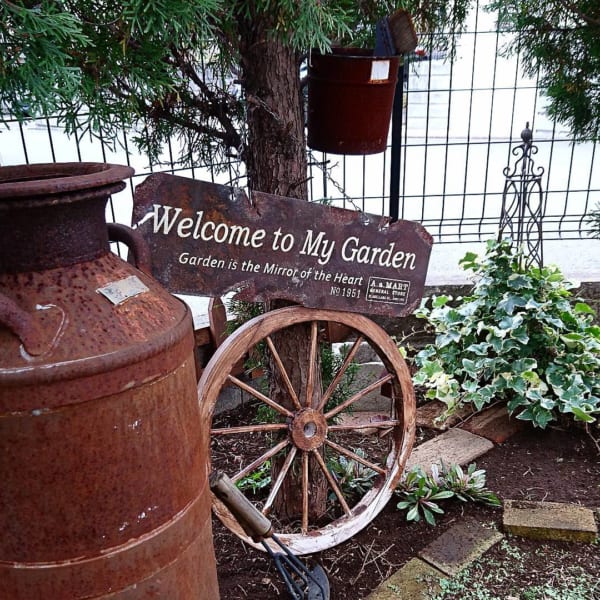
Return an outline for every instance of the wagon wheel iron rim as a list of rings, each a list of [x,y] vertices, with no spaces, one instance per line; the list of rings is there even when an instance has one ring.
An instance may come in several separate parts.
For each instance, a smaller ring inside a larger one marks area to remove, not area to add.
[[[278,536],[295,554],[302,555],[324,550],[345,541],[369,524],[386,505],[400,478],[413,445],[415,432],[415,397],[408,368],[395,343],[377,324],[362,315],[292,306],[265,313],[247,322],[224,341],[206,366],[198,385],[202,422],[211,428],[212,445],[225,437],[275,433],[280,439],[270,441],[266,449],[229,475],[234,482],[238,482],[256,471],[276,456],[286,455],[260,510],[271,518],[270,512],[284,480],[292,468],[300,470],[302,510],[298,525],[293,531],[275,529]],[[250,423],[234,427],[212,427],[212,418],[221,389],[232,384],[272,410],[280,418],[279,422]],[[310,324],[310,354],[305,394],[300,398],[292,385],[271,335],[297,324]],[[234,365],[260,342],[265,345],[289,395],[289,408],[281,405],[232,372]],[[337,372],[325,390],[314,390],[318,376],[315,367],[319,341],[320,324],[332,322],[350,327],[356,334]],[[383,371],[366,384],[362,383],[344,400],[331,408],[329,402],[364,342],[369,344],[384,365]],[[326,464],[324,453],[346,459],[375,474],[373,486],[355,501],[349,499],[348,494]],[[330,496],[335,502],[339,514],[322,526],[310,522],[308,511],[308,483],[311,463],[325,476]],[[388,418],[381,417],[376,421],[339,421],[341,415],[364,397],[377,391],[385,383],[392,389]],[[361,434],[363,430],[375,431],[379,439],[388,440],[387,456],[376,461],[336,437],[340,434],[350,436]],[[223,504],[213,496],[213,510],[225,526],[254,547],[262,550],[263,546],[252,541]],[[304,398],[316,398],[310,407]]]

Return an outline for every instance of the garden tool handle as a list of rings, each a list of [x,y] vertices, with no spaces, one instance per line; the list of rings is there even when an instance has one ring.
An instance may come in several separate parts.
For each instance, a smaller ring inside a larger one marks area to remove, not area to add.
[[[240,524],[244,530],[256,543],[266,538],[271,537],[272,533],[272,525],[269,519],[262,514],[243,494],[235,485],[227,475],[221,471],[212,471],[209,480],[210,487],[214,495],[225,505]]]

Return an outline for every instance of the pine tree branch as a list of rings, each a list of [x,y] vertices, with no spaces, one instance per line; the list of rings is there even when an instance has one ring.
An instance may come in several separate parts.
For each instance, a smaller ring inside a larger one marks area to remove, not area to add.
[[[193,84],[197,86],[206,100],[199,102],[197,98],[194,98],[196,106],[205,114],[216,119],[223,126],[223,131],[220,138],[230,146],[235,148],[241,151],[242,140],[237,128],[232,118],[232,108],[237,101],[234,96],[223,91],[221,94],[215,93],[206,83],[183,53],[175,48],[171,48],[171,54],[175,60],[176,65],[184,75],[186,75]]]
[[[234,130],[232,135],[230,131],[211,127],[195,119],[187,119],[173,109],[171,98],[165,97],[163,102],[156,101],[150,104],[144,101],[131,87],[125,79],[119,78],[110,87],[110,92],[122,100],[136,105],[136,112],[140,115],[155,121],[164,121],[181,128],[186,129],[200,135],[220,140],[228,147],[239,148],[241,140],[239,134]]]
[[[593,17],[582,11],[578,8],[577,4],[568,0],[558,0],[561,5],[572,13],[576,15],[582,20],[589,25],[595,27],[600,27],[600,19]]]

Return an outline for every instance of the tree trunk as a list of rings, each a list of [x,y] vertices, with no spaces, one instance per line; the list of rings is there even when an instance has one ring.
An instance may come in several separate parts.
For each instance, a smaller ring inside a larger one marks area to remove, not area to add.
[[[304,129],[304,113],[299,74],[300,58],[299,53],[287,47],[266,31],[268,24],[259,17],[241,28],[241,57],[247,106],[248,139],[244,157],[247,167],[249,188],[265,192],[308,200],[306,147]]]
[[[249,189],[308,200],[306,143],[304,129],[304,103],[300,82],[300,55],[267,32],[275,30],[269,16],[255,15],[251,19],[241,18],[239,24],[241,59],[247,106],[247,144],[244,157],[247,168]],[[293,330],[287,329],[285,339],[281,334],[274,339],[292,383],[300,398],[304,397],[310,348],[309,326],[296,326]],[[295,519],[302,513],[302,500],[299,467],[294,466],[281,489],[273,508],[280,519]],[[324,514],[327,494],[326,480],[310,458],[310,482],[309,513],[311,520]],[[291,409],[285,386],[279,377],[273,375],[270,382],[271,398]],[[274,460],[274,469],[280,466]],[[317,373],[320,379],[320,368],[316,368]],[[320,390],[320,380],[315,387]]]

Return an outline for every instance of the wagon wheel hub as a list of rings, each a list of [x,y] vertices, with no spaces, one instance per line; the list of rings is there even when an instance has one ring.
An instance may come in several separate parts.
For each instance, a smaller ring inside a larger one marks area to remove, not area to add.
[[[310,451],[323,445],[327,435],[327,423],[323,414],[315,409],[309,408],[305,408],[296,413],[290,425],[290,436],[295,446],[303,451]]]

